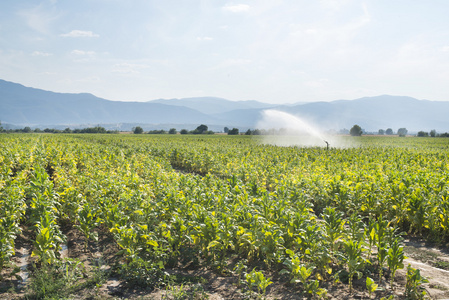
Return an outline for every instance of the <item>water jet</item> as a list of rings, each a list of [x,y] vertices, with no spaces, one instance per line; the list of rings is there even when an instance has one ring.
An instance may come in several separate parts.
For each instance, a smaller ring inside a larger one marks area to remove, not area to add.
[[[280,134],[265,137],[264,142],[281,146],[294,146],[317,147],[322,147],[323,139],[329,145],[327,142],[328,138],[323,135],[318,128],[300,117],[282,111],[272,110],[266,110],[262,112],[262,118],[255,127],[261,129],[270,130],[275,129],[279,130]]]

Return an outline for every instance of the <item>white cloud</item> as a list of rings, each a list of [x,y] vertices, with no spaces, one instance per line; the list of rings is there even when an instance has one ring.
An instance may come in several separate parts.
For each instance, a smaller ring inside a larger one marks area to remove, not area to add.
[[[249,11],[250,7],[249,5],[243,4],[237,4],[235,5],[227,5],[221,8],[223,9],[223,10],[235,13],[237,13]]]
[[[338,21],[331,18],[329,21],[318,23],[293,23],[289,24],[290,33],[286,38],[278,43],[279,55],[280,59],[285,60],[301,61],[307,58],[307,61],[316,60],[315,63],[321,64],[323,61],[327,64],[326,68],[341,66],[345,64],[354,65],[359,59],[364,60],[364,53],[360,42],[364,37],[362,34],[365,29],[368,28],[371,22],[371,17],[366,7],[362,5],[356,14],[351,18],[347,18]]]
[[[442,52],[449,52],[449,46],[445,46],[440,49]]]
[[[71,32],[64,34],[60,34],[61,37],[85,37],[94,38],[99,37],[99,35],[94,33],[91,31],[73,30]]]
[[[93,51],[89,51],[77,50],[73,50],[72,49],[71,54],[76,55],[81,55],[79,56],[87,55],[91,56],[95,55],[95,52]]]
[[[35,51],[30,55],[35,56],[39,56],[46,57],[54,55],[51,53],[37,51]]]
[[[200,41],[212,41],[213,39],[214,38],[210,37],[204,36],[206,37],[197,37],[197,40]]]
[[[230,65],[238,65],[247,64],[251,63],[251,60],[245,59],[229,59],[225,61],[225,64]]]
[[[98,54],[94,51],[87,51],[75,49],[70,52],[71,58],[72,56],[73,61],[79,63],[90,62],[96,59],[96,54]]]
[[[51,25],[54,21],[60,17],[60,14],[54,10],[46,10],[41,4],[31,9],[19,11],[18,14],[20,16],[24,19],[27,25],[34,30],[40,33],[47,34],[49,33]]]
[[[150,67],[149,66],[145,64],[122,63],[121,63],[118,63],[113,66],[112,72],[117,73],[124,75],[131,75],[140,74],[140,70],[146,69]]]
[[[328,9],[337,11],[341,9],[352,1],[348,0],[320,0],[320,6],[326,9]]]

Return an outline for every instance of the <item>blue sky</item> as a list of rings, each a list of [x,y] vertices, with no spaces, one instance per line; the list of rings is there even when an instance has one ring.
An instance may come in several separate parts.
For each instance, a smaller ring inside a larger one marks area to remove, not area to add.
[[[385,94],[410,96],[420,99],[449,101],[449,1],[393,0],[255,0],[251,1],[187,0],[80,0],[76,1],[48,0],[0,1],[0,78],[33,87],[60,92],[87,92],[110,100],[145,101],[160,98],[176,98],[206,96],[222,97],[231,100],[256,100],[273,103],[286,103],[348,99]]]

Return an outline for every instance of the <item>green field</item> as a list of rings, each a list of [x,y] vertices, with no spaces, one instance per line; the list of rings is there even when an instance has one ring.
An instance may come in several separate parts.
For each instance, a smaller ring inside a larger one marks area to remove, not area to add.
[[[30,250],[30,277],[26,282],[25,293],[30,297],[64,297],[79,290],[102,286],[109,277],[119,278],[125,288],[162,289],[179,286],[184,281],[207,285],[203,279],[177,276],[186,270],[208,269],[221,276],[232,278],[242,297],[253,298],[272,293],[276,286],[287,286],[294,294],[316,298],[324,297],[336,286],[348,294],[359,293],[370,295],[365,283],[371,279],[383,289],[375,294],[386,297],[398,292],[420,295],[418,270],[410,269],[401,284],[395,276],[396,270],[406,268],[402,263],[403,255],[402,235],[415,235],[436,243],[445,243],[449,234],[449,138],[343,137],[348,143],[359,145],[351,148],[281,147],[265,144],[262,137],[239,136],[123,135],[2,135],[0,140],[0,264],[4,292],[21,291],[13,275],[18,241]],[[64,244],[71,248],[69,233],[75,232],[82,242],[81,251],[94,257],[89,251],[103,241],[115,254],[106,260],[106,271],[83,267],[79,256],[65,257],[60,252]],[[67,274],[59,289],[41,292],[36,285],[39,279]]]

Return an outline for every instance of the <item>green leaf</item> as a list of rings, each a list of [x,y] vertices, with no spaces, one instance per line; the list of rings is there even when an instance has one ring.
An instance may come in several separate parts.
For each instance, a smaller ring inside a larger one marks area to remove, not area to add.
[[[218,246],[222,244],[218,241],[216,240],[215,240],[211,242],[210,242],[207,248],[209,250],[211,248],[217,247]]]
[[[278,273],[282,275],[285,274],[290,274],[291,272],[285,269],[283,269]]]
[[[158,243],[156,243],[158,242],[153,240],[149,240],[145,243],[147,244],[154,247],[159,247]]]

